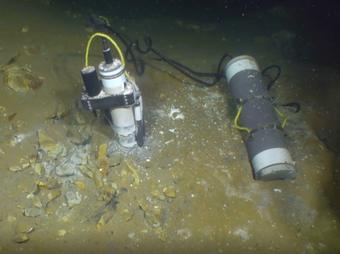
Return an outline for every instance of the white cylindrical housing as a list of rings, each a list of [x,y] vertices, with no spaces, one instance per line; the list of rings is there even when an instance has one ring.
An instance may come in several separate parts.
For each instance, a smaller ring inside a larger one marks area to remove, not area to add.
[[[114,59],[113,63],[111,64],[106,64],[105,62],[101,62],[98,67],[100,76],[102,81],[104,91],[108,94],[120,94],[124,92],[124,85],[126,81],[126,77],[124,73],[124,69],[119,59]]]
[[[118,136],[119,142],[122,146],[127,147],[132,147],[136,145],[135,134],[136,129],[133,108],[131,107],[127,107],[125,108],[118,108],[111,110],[111,115],[113,123],[113,128],[115,132]]]

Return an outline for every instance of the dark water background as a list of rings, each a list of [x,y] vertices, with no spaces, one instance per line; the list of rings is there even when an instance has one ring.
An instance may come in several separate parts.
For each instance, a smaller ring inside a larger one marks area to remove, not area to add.
[[[250,18],[257,24],[259,30],[266,34],[270,35],[275,29],[285,29],[292,30],[298,34],[299,40],[296,45],[298,51],[304,51],[305,53],[299,56],[305,60],[337,65],[339,64],[340,48],[337,46],[340,41],[340,35],[338,31],[340,22],[339,16],[339,3],[336,1],[310,1],[306,0],[298,1],[271,1],[267,0],[249,1],[239,1],[235,0],[231,1],[220,0],[210,1],[177,0],[163,1],[159,0],[145,1],[135,1],[131,0],[123,1],[106,1],[102,0],[96,1],[52,1],[52,3],[62,8],[82,13],[83,15],[97,13],[108,16],[115,16],[121,19],[136,19],[164,17],[189,19],[198,22],[212,22],[224,25],[228,30],[228,23],[231,18],[239,17]],[[285,13],[279,11],[271,16],[266,15],[267,11],[279,5],[283,8]]]

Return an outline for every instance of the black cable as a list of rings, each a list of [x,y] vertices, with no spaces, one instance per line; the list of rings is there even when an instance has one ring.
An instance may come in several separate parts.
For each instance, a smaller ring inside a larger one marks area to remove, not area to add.
[[[229,54],[224,54],[219,61],[217,71],[214,73],[199,72],[192,69],[182,64],[175,60],[170,58],[159,52],[159,51],[152,47],[152,40],[149,36],[144,38],[144,43],[147,47],[145,49],[141,49],[140,45],[138,40],[133,44],[138,52],[142,54],[147,54],[150,52],[157,56],[158,58],[157,60],[163,61],[167,63],[174,68],[186,76],[193,80],[206,86],[213,86],[224,76],[220,74],[222,70],[222,65],[226,58],[231,57]],[[213,80],[209,82],[206,80],[197,77],[213,78]]]
[[[216,84],[223,76],[221,73],[222,65],[226,58],[231,56],[228,54],[223,55],[218,64],[217,72],[213,73],[197,72],[173,59],[170,58],[159,52],[159,51],[152,47],[152,39],[149,37],[144,37],[144,41],[145,47],[143,50],[140,45],[139,40],[137,40],[129,45],[129,51],[133,51],[131,49],[133,46],[139,54],[147,54],[151,52],[158,57],[157,60],[166,62],[171,66],[183,74],[193,80],[206,86],[212,86]],[[198,78],[198,76],[201,77],[214,78],[213,81],[209,82],[205,80]]]
[[[176,66],[183,69],[188,72],[196,76],[207,77],[214,77],[218,76],[215,74],[220,73],[222,65],[222,64],[227,57],[232,57],[232,56],[228,54],[224,54],[221,58],[218,65],[217,72],[215,73],[197,72],[173,59],[167,57],[152,47],[152,39],[149,37],[145,37],[144,40],[145,46],[146,44],[146,49],[141,49],[139,45],[139,41],[138,40],[135,42],[136,48],[139,53],[146,54],[150,52],[150,51],[160,57],[159,61],[160,60],[163,60],[172,65],[172,66]]]
[[[197,82],[209,87],[214,85],[219,82],[222,77],[223,77],[221,74],[222,64],[225,60],[228,56],[229,58],[231,56],[228,54],[223,55],[219,62],[217,72],[215,73],[208,73],[198,72],[193,70],[188,67],[183,65],[176,61],[165,56],[153,48],[151,48],[151,52],[152,52],[156,55],[162,60],[167,63],[180,72],[189,78]],[[213,80],[209,82],[209,81],[204,80],[194,76],[206,77],[213,78]]]
[[[149,37],[144,37],[145,49],[141,48],[139,40],[132,41],[128,39],[125,35],[116,31],[108,24],[103,20],[94,16],[91,16],[89,21],[92,26],[96,29],[107,32],[115,36],[124,44],[125,48],[125,55],[128,62],[133,62],[136,71],[138,75],[142,75],[145,69],[145,62],[141,59],[136,58],[134,53],[134,49],[140,54],[145,55],[149,53],[152,53],[158,57],[157,61],[158,60],[164,61],[187,77],[193,80],[206,86],[212,86],[219,82],[222,77],[223,79],[222,71],[222,67],[223,63],[227,58],[231,58],[232,56],[228,54],[224,54],[219,61],[217,71],[214,73],[199,72],[192,69],[180,63],[179,62],[164,55],[154,48],[152,46],[152,39]],[[214,78],[210,82],[201,78]]]
[[[267,66],[266,68],[261,71],[263,72],[261,72],[263,76],[266,76],[270,78],[271,80],[267,85],[267,90],[269,91],[275,83],[279,78],[281,74],[281,70],[280,66],[274,64],[274,65]],[[267,72],[272,69],[276,69],[277,71],[277,72],[274,78],[272,78],[269,74],[268,76]]]
[[[199,72],[192,69],[180,63],[179,62],[164,55],[154,48],[152,46],[152,40],[149,36],[144,38],[144,43],[147,47],[145,49],[141,49],[138,39],[135,43],[136,50],[140,53],[145,54],[151,52],[160,58],[158,60],[164,61],[180,72],[191,79],[206,86],[212,86],[216,84],[223,76],[221,73],[222,69],[222,65],[226,58],[232,58],[232,56],[227,53],[222,56],[218,64],[217,71],[214,73]],[[214,78],[213,81],[209,82],[205,80],[198,78],[199,77]]]
[[[261,72],[263,76],[266,76],[270,78],[271,79],[267,86],[266,86],[268,91],[272,88],[275,83],[279,78],[281,74],[281,70],[280,66],[276,65],[269,65],[271,66],[267,66],[264,70],[263,68],[262,72]],[[301,107],[300,103],[296,102],[290,102],[282,104],[274,103],[279,106],[288,108],[292,109],[294,113],[298,113],[300,111]],[[272,69],[276,69],[277,71],[276,75],[273,77],[272,77],[266,73],[270,70]]]

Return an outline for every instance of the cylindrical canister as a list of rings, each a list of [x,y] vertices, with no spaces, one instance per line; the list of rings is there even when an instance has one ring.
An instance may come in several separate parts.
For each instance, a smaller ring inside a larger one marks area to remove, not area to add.
[[[136,145],[135,134],[136,130],[135,123],[134,112],[132,107],[123,107],[121,108],[116,108],[112,110],[111,109],[111,113],[113,128],[118,137],[119,142],[122,146],[127,147],[132,147]]]
[[[136,132],[136,124],[134,108],[133,106],[123,107],[113,108],[111,111],[112,127],[115,133],[117,134],[119,143],[124,147],[130,148],[136,145],[136,140],[135,136]],[[133,90],[132,86],[128,84],[125,87],[125,91],[121,94],[132,94]]]
[[[250,56],[243,55],[243,56],[236,57],[229,61],[225,68],[225,73],[231,93],[238,103],[242,104],[242,110],[239,119],[239,123],[241,126],[251,130],[250,134],[246,137],[245,142],[247,149],[249,158],[251,162],[255,179],[265,180],[286,179],[290,179],[296,177],[296,171],[294,167],[294,163],[287,148],[283,134],[280,128],[280,120],[273,105],[269,99],[268,93],[263,83],[261,72],[255,59]]]
[[[122,94],[124,91],[124,85],[126,81],[126,77],[124,71],[125,71],[119,59],[114,59],[112,63],[110,64],[106,64],[106,62],[104,62],[100,63],[98,68],[99,70],[100,77],[102,81],[104,91],[108,94],[114,95],[118,94]]]
[[[94,66],[86,66],[88,67],[84,67],[81,71],[81,74],[86,91],[89,96],[93,97],[99,94],[101,90],[101,84],[98,78],[96,70]]]

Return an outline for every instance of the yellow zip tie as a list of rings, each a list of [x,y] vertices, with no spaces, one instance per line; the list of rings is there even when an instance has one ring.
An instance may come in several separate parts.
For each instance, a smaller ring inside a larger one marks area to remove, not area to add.
[[[243,109],[243,106],[239,106],[238,109],[236,116],[234,119],[234,124],[235,128],[241,131],[245,131],[249,133],[251,132],[251,129],[243,126],[241,126],[238,124],[241,113]],[[285,114],[280,111],[275,107],[275,110],[281,119],[281,128],[284,128],[286,126],[288,119]]]
[[[99,37],[105,38],[106,39],[111,42],[111,43],[114,47],[118,53],[120,59],[122,64],[122,67],[125,68],[125,59],[123,54],[120,48],[113,38],[112,39],[109,35],[102,33],[99,32],[92,34],[87,43],[85,54],[85,67],[89,66],[88,65],[89,52],[91,44],[94,38]]]
[[[238,109],[237,113],[234,119],[234,124],[235,128],[241,131],[247,131],[245,132],[250,133],[251,131],[251,129],[246,127],[240,126],[238,123],[240,116],[241,113],[243,109],[243,106],[239,106]]]
[[[288,120],[287,116],[283,113],[280,111],[275,107],[275,110],[281,119],[282,123],[281,121],[281,128],[284,128],[285,127]]]

